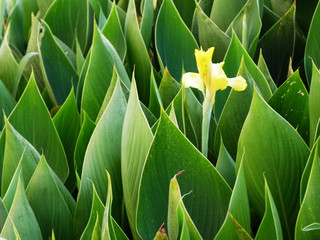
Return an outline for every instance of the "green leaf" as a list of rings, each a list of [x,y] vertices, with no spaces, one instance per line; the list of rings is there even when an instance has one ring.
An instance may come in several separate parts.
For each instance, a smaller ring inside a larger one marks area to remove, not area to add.
[[[47,22],[55,36],[56,36],[60,39],[72,49],[75,49],[76,39],[77,38],[80,44],[82,50],[84,50],[87,43],[89,23],[88,15],[89,13],[88,5],[88,1],[84,0],[55,0],[52,4],[46,13],[44,17],[45,22]]]
[[[53,103],[60,105],[64,102],[68,95],[73,85],[76,85],[78,80],[78,76],[76,71],[67,57],[65,53],[54,38],[50,29],[48,25],[44,21],[42,24],[44,33],[40,37],[39,41],[41,41],[40,46],[40,53],[42,61],[42,72],[45,77],[45,84],[50,96]]]
[[[246,68],[245,60],[243,59],[240,66],[238,74],[242,76],[246,81],[248,85],[244,91],[236,91],[232,89],[225,104],[222,112],[218,122],[214,143],[214,147],[215,153],[219,152],[220,143],[220,139],[222,138],[225,146],[231,156],[235,159],[237,152],[237,145],[241,130],[246,118],[249,111],[250,106],[252,98],[253,92],[254,79],[250,74],[247,67]]]
[[[47,163],[43,154],[39,163],[26,189],[26,194],[29,202],[37,219],[44,239],[48,239],[51,234],[53,228],[55,231],[56,239],[72,239],[73,233],[72,227],[73,225],[73,215],[75,206],[75,202],[71,195],[59,179],[50,168]]]
[[[289,10],[282,18],[278,20],[276,24],[271,27],[262,37],[259,41],[259,48],[262,48],[262,53],[267,64],[271,75],[273,78],[276,84],[280,84],[286,79],[289,60],[292,55],[294,49],[295,33],[295,28],[294,30],[295,22],[294,18],[295,14],[295,3]],[[276,40],[277,44],[274,44]]]
[[[39,153],[37,151],[24,137],[19,134],[7,120],[5,120],[5,125],[6,137],[4,154],[3,163],[3,169],[6,169],[3,172],[1,182],[1,196],[4,196],[9,186],[18,165],[21,165],[25,182],[28,183],[39,161],[40,157]]]
[[[121,25],[118,14],[116,10],[116,6],[114,1],[111,12],[106,23],[103,28],[101,32],[110,42],[113,45],[119,56],[122,61],[124,60],[126,53],[126,44],[123,31],[122,30]]]
[[[241,10],[246,3],[248,1],[246,0],[235,1],[231,0],[215,0],[213,3],[211,11],[210,17],[215,24],[223,31],[226,31],[228,27],[231,23],[233,20]]]
[[[314,222],[316,223],[313,223],[307,226],[302,229],[304,231],[309,231],[320,230],[320,223]]]
[[[6,2],[5,0],[0,0],[0,22],[2,23],[4,19],[5,14]],[[3,36],[3,25],[5,24],[0,24],[0,36]]]
[[[40,17],[43,17],[52,3],[55,1],[53,0],[37,0],[37,3],[39,7]]]
[[[144,0],[144,2],[145,3],[141,4],[141,9],[142,7],[143,6],[141,23],[140,24],[140,29],[141,35],[144,41],[146,47],[148,48],[150,44],[152,37],[153,33],[152,33],[154,18],[154,5],[153,1],[150,1]]]
[[[164,109],[166,109],[168,107],[179,91],[180,90],[180,86],[178,82],[171,76],[167,68],[165,68],[164,71],[163,76],[161,80],[159,88],[159,92],[163,105]]]
[[[188,28],[190,29],[192,24],[193,18],[192,16],[194,15],[195,7],[196,5],[194,0],[187,0],[183,1],[177,0],[173,0],[174,4],[176,7],[179,13],[179,14]]]
[[[141,180],[137,216],[137,228],[140,235],[143,239],[152,239],[159,226],[167,219],[168,199],[168,190],[170,181],[173,175],[182,170],[185,170],[184,174],[180,176],[179,183],[182,194],[192,191],[183,201],[195,225],[204,239],[213,239],[222,224],[226,214],[231,192],[230,188],[217,171],[210,163],[186,138],[171,121],[166,114],[162,112],[159,125],[148,155],[144,168],[143,175]]]
[[[133,79],[127,108],[123,125],[121,148],[121,173],[123,189],[123,194],[125,206],[133,237],[134,239],[138,239],[138,234],[136,231],[136,216],[139,187],[142,175],[142,172],[148,152],[153,136],[153,135],[140,105],[135,80]]]
[[[148,109],[152,112],[155,117],[158,118],[160,117],[161,108],[162,106],[162,102],[158,87],[155,79],[153,71],[151,71],[150,82],[150,90],[149,105]]]
[[[92,203],[90,215],[89,220],[85,229],[81,236],[81,240],[91,239],[91,238],[93,235],[96,223],[97,221],[100,226],[101,226],[102,221],[105,208],[99,197],[95,188],[94,184],[92,183],[93,194],[92,199]]]
[[[153,240],[169,240],[169,239],[166,233],[165,228],[165,224],[163,223],[157,232],[156,235]]]
[[[173,78],[180,82],[183,71],[184,70],[187,72],[196,72],[197,70],[194,54],[195,49],[198,49],[198,45],[192,34],[182,20],[179,14],[172,1],[173,0],[164,0],[159,11],[158,17],[156,22],[155,39],[159,62],[163,72],[166,66],[173,77]]]
[[[293,229],[299,206],[299,185],[301,176],[309,153],[309,149],[301,137],[292,126],[274,111],[262,98],[255,89],[249,112],[241,132],[238,145],[237,159],[236,164],[238,169],[241,161],[243,165],[245,175],[250,203],[259,216],[262,217],[264,210],[264,175],[267,180],[280,217],[285,238],[291,238]]]
[[[241,44],[236,34],[233,34],[231,42],[227,53],[224,60],[225,64],[224,66],[224,70],[229,77],[235,77],[241,64],[242,58],[244,58],[244,62],[247,68],[249,73],[254,81],[256,85],[259,89],[264,99],[268,100],[272,94],[268,83],[266,79],[263,74],[257,66]]]
[[[113,184],[113,193],[115,200],[113,207],[113,214],[118,222],[122,222],[123,218],[122,212],[123,206],[123,198],[121,176],[121,135],[126,108],[127,104],[120,85],[119,79],[111,99],[105,111],[97,125],[91,137],[86,151],[81,178],[80,192],[79,192],[75,217],[75,222],[76,238],[82,232],[88,220],[92,203],[92,183],[94,184],[98,195],[102,201],[105,201],[107,194],[107,187],[108,181],[105,169],[107,169],[110,173]]]
[[[8,116],[11,112],[16,104],[16,102],[14,98],[13,98],[11,94],[1,80],[0,81],[0,120],[0,129],[2,129],[4,125],[4,114]]]
[[[188,196],[182,197],[181,194],[179,185],[176,178],[183,172],[179,172],[171,179],[169,187],[168,213],[168,234],[170,239],[174,240],[178,239],[178,237],[181,233],[180,239],[184,239],[188,238],[196,240],[197,239],[202,239],[202,238],[194,224],[187,211],[184,205],[183,200],[184,197],[187,198]]]
[[[309,143],[309,98],[308,93],[299,75],[299,71],[296,71],[293,75],[284,82],[273,95],[267,103],[276,111],[294,127],[304,139],[306,143]]]
[[[234,161],[228,152],[223,143],[222,138],[221,140],[220,147],[216,167],[217,170],[225,180],[227,182],[231,189],[233,189],[235,182],[236,178],[235,163]]]
[[[35,80],[33,75],[31,75],[29,82],[23,94],[8,119],[14,128],[40,152],[44,154],[48,160],[48,163],[63,182],[65,181],[68,175],[69,171],[66,156],[61,142],[55,127],[48,111],[36,85]]]
[[[200,46],[205,50],[206,50],[210,47],[215,47],[215,49],[213,57],[213,62],[222,62],[226,53],[231,40],[230,37],[221,30],[203,11],[200,7],[200,6],[197,5],[196,11],[198,24],[199,38]]]
[[[273,80],[271,76],[267,65],[262,54],[262,50],[260,48],[260,51],[258,63],[258,67],[263,74],[267,81],[272,92],[273,94],[277,89],[277,87]]]
[[[8,33],[10,30],[10,25],[9,25],[3,40],[0,47],[0,78],[9,91],[10,92],[12,93],[13,89],[15,83],[14,82],[16,71],[17,71],[18,65],[9,46],[8,39]]]
[[[92,134],[96,126],[94,122],[89,118],[85,111],[82,111],[83,120],[82,124],[76,143],[74,153],[74,163],[75,169],[79,176],[81,176],[83,164],[83,162],[88,144]]]
[[[310,82],[311,84],[311,78],[313,74],[313,65],[312,61],[314,61],[314,64],[319,70],[320,66],[320,45],[318,40],[320,37],[320,2],[318,2],[317,6],[314,13],[309,29],[306,45],[305,50],[304,63],[306,75],[309,84]]]
[[[229,215],[236,230],[238,234],[238,239],[241,240],[253,240],[252,238],[246,231],[238,222],[232,215],[229,211],[228,214]]]
[[[16,192],[6,221],[1,232],[1,237],[11,239],[15,239],[16,234],[15,233],[14,228],[16,228],[17,234],[23,236],[23,239],[42,239],[41,233],[36,217],[31,208],[28,202],[21,178],[20,176],[18,183]]]
[[[320,111],[319,107],[320,101],[320,73],[315,64],[313,64],[312,75],[312,79],[310,89],[309,103],[310,121],[310,146],[312,145],[315,140],[315,136],[317,124],[320,117]]]
[[[259,4],[257,0],[248,0],[241,10],[233,20],[226,31],[226,32],[231,38],[234,31],[241,40],[242,44],[251,56],[254,56],[260,33],[262,24],[261,22],[259,8]]]
[[[95,121],[111,81],[114,65],[120,78],[126,85],[128,88],[130,85],[130,81],[120,58],[116,51],[109,41],[105,38],[98,28],[96,24],[95,24],[89,64],[85,78],[84,83],[82,97],[82,109],[85,110],[89,117],[94,121]]]
[[[127,58],[128,66],[131,73],[134,69],[134,74],[136,81],[138,91],[142,101],[144,104],[148,104],[149,100],[150,80],[152,64],[151,63],[146,46],[140,32],[137,16],[135,4],[135,0],[130,0],[127,12],[126,20],[125,25],[125,36],[127,44]]]
[[[68,162],[68,165],[70,173],[66,182],[66,186],[71,190],[74,188],[76,180],[75,174],[74,161],[74,152],[76,143],[80,129],[80,117],[79,115],[75,97],[73,87],[68,97],[62,106],[56,114],[53,119],[56,128],[59,135],[65,151]]]
[[[315,147],[313,161],[308,182],[303,200],[299,212],[295,228],[295,239],[317,239],[319,235],[319,230],[311,231],[302,231],[306,226],[319,220],[320,213],[320,209],[317,204],[319,201],[319,190],[318,183],[320,179],[320,169],[319,146],[318,142]]]
[[[276,206],[271,193],[266,179],[265,180],[265,211],[264,216],[261,222],[255,239],[258,240],[269,239],[282,240],[283,238],[282,233],[281,224]]]
[[[228,213],[224,222],[216,236],[215,239],[219,240],[220,239],[238,239],[238,232],[233,222],[232,218],[236,220],[239,225],[243,228],[248,235],[251,235],[250,216],[250,209],[248,197],[245,177],[242,165],[241,164],[233,190],[231,197],[228,210]]]
[[[8,212],[7,214],[7,209],[5,207],[1,198],[0,199],[0,232],[1,232],[7,218]]]

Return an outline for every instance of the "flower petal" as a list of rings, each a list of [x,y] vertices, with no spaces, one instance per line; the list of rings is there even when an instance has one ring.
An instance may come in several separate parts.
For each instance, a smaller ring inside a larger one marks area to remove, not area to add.
[[[191,87],[199,89],[200,91],[204,92],[204,85],[202,80],[200,76],[200,74],[196,73],[188,72],[190,73],[185,73],[182,78],[182,82],[183,86],[187,88],[187,87]]]
[[[211,64],[211,77],[214,78],[227,78],[227,77],[223,69],[224,62],[220,62],[222,63]]]
[[[247,83],[245,79],[241,76],[237,76],[237,77],[227,79],[229,80],[228,85],[229,86],[233,88],[234,90],[239,91],[244,91],[246,89],[247,85]]]
[[[198,69],[199,73],[205,84],[207,87],[210,83],[211,71],[211,61],[214,50],[214,47],[212,47],[207,50],[208,51],[199,50],[195,49],[195,55]]]

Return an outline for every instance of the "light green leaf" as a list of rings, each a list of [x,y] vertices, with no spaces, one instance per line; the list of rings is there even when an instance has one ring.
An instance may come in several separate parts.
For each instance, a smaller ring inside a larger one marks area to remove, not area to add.
[[[320,208],[317,204],[319,201],[319,187],[318,183],[320,179],[320,167],[319,162],[320,164],[319,151],[319,143],[318,141],[315,147],[314,154],[312,161],[312,165],[308,182],[303,200],[299,212],[295,228],[295,239],[317,239],[319,236],[319,230],[309,231],[303,231],[304,228],[312,223],[317,222],[320,216]]]
[[[254,56],[258,41],[262,25],[260,17],[259,4],[257,0],[248,0],[241,10],[233,20],[228,27],[226,32],[231,38],[234,31],[241,40],[242,44],[251,56]]]
[[[59,135],[65,151],[68,162],[68,165],[70,173],[66,182],[66,186],[72,191],[74,188],[76,181],[74,163],[74,152],[76,143],[80,129],[80,117],[79,115],[73,88],[72,88],[70,93],[66,100],[62,106],[56,114],[53,119],[56,128]]]
[[[203,11],[200,7],[200,6],[197,5],[196,11],[198,24],[199,38],[200,46],[205,50],[206,50],[210,47],[215,47],[215,49],[213,57],[213,62],[222,62],[227,51],[229,44],[231,40],[230,37],[221,30]]]
[[[95,228],[96,223],[101,226],[102,221],[105,208],[104,205],[98,195],[95,188],[94,184],[92,183],[93,194],[92,199],[92,203],[90,215],[89,220],[85,229],[81,236],[80,240],[84,240],[91,239],[93,236]]]
[[[77,140],[75,147],[74,156],[74,163],[75,169],[79,176],[81,176],[84,158],[87,147],[92,134],[96,126],[94,122],[89,118],[85,111],[82,110],[82,114],[83,118],[82,124]]]
[[[123,31],[122,30],[121,25],[118,14],[116,10],[116,6],[114,1],[111,12],[106,23],[103,28],[101,32],[110,42],[113,45],[117,52],[121,60],[124,61],[124,60],[126,53],[126,44]]]
[[[166,66],[171,74],[179,83],[184,69],[187,72],[196,72],[197,70],[195,58],[194,53],[195,49],[198,49],[198,45],[192,34],[182,20],[179,14],[172,1],[173,0],[164,0],[159,11],[158,17],[156,22],[155,39],[159,62],[163,72]]]
[[[127,44],[127,58],[128,66],[131,72],[134,70],[134,76],[136,80],[137,88],[139,92],[139,96],[144,104],[147,105],[149,101],[150,79],[152,65],[149,56],[147,48],[141,35],[138,22],[137,17],[136,9],[134,0],[129,0],[129,4],[127,12],[126,20],[125,25],[125,36]]]
[[[320,230],[320,223],[314,222],[316,223],[313,223],[309,225],[302,229],[304,231],[309,231]]]
[[[180,85],[170,74],[167,68],[165,68],[164,71],[163,76],[161,80],[159,88],[159,92],[163,105],[164,109],[166,109],[168,107],[179,91],[180,89]]]
[[[109,41],[105,38],[98,28],[96,24],[95,24],[89,64],[86,74],[83,87],[82,100],[82,109],[85,110],[89,117],[94,121],[95,121],[111,81],[114,65],[116,68],[120,78],[126,85],[128,88],[130,85],[130,81],[120,58],[116,51]]]
[[[73,235],[72,225],[73,227],[73,217],[75,205],[75,201],[63,184],[50,168],[47,163],[43,154],[39,163],[26,189],[26,194],[29,202],[37,219],[44,239],[48,239],[51,234],[53,228],[55,231],[56,239],[71,239]]]
[[[1,196],[4,196],[16,171],[19,164],[22,168],[23,175],[26,185],[31,177],[39,161],[40,156],[36,149],[22,136],[17,132],[9,122],[5,118],[5,127],[6,135],[5,148],[3,162],[3,169],[6,169],[3,172],[1,182]]]
[[[16,104],[16,102],[14,98],[13,98],[11,94],[1,80],[0,81],[0,120],[0,129],[2,129],[4,125],[4,114],[8,116],[11,112]]]
[[[177,240],[180,234],[180,239],[192,239],[197,240],[202,238],[194,224],[187,211],[184,205],[183,200],[184,197],[187,198],[187,195],[183,197],[181,195],[180,188],[177,180],[177,176],[183,172],[179,172],[171,179],[169,187],[168,213],[168,221],[167,219],[168,227],[168,232],[169,238],[173,240]]]
[[[8,213],[6,208],[3,203],[2,199],[0,197],[0,232],[1,232],[7,218]]]
[[[91,137],[86,151],[81,178],[80,192],[79,192],[75,217],[75,222],[76,238],[82,232],[88,220],[92,203],[92,183],[94,184],[101,201],[105,201],[108,189],[107,187],[108,181],[105,169],[110,173],[113,184],[113,194],[115,201],[113,205],[113,214],[118,222],[122,222],[123,218],[123,199],[121,175],[121,136],[124,118],[127,104],[120,85],[119,79],[110,101],[95,129]]]
[[[309,154],[309,149],[301,137],[292,126],[274,111],[262,98],[255,89],[250,109],[239,138],[236,166],[239,168],[240,162],[243,162],[244,172],[246,179],[248,193],[251,205],[261,218],[264,211],[264,175],[267,180],[280,217],[285,238],[291,238],[299,206],[299,185],[301,176]],[[275,143],[275,135],[277,137]]]
[[[151,147],[145,164],[140,186],[139,198],[137,214],[137,228],[140,235],[143,239],[152,239],[159,226],[167,219],[168,199],[168,190],[170,181],[173,175],[182,170],[185,170],[184,174],[180,176],[179,183],[182,194],[192,191],[184,200],[184,204],[192,219],[195,225],[204,239],[212,239],[219,229],[222,224],[226,214],[231,192],[230,188],[217,171],[211,164],[186,138],[171,121],[166,114],[162,112],[159,125]]]
[[[228,27],[231,23],[233,20],[241,10],[245,4],[246,4],[247,0],[241,0],[237,1],[229,0],[215,0],[213,3],[211,11],[210,17],[215,24],[223,31],[226,31]]]
[[[248,235],[251,235],[251,228],[250,223],[251,225],[250,214],[250,209],[245,178],[242,165],[241,164],[236,180],[231,197],[228,210],[225,221],[217,234],[215,238],[216,240],[221,239],[238,239],[238,231],[233,222],[232,218],[235,219],[239,225],[243,228]],[[231,219],[230,213],[232,217]]]
[[[8,33],[10,30],[11,25],[9,25],[3,40],[0,47],[0,78],[1,80],[9,91],[10,92],[12,93],[14,85],[14,81],[18,65],[9,46],[8,39]]]
[[[139,187],[142,175],[142,172],[148,152],[153,136],[153,135],[140,105],[135,81],[133,78],[129,99],[122,130],[121,155],[121,171],[123,190],[124,201],[128,218],[133,236],[134,239],[139,239],[138,234],[136,231],[136,216]]]
[[[316,129],[318,121],[320,117],[320,108],[319,110],[320,102],[320,73],[315,64],[313,64],[312,73],[312,77],[310,89],[309,103],[310,121],[310,145],[311,147],[313,143],[316,139],[315,138]]]
[[[33,75],[31,75],[29,82],[24,92],[16,106],[9,117],[9,121],[16,130],[37,149],[37,151],[43,153],[46,157],[50,166],[64,183],[68,175],[69,171],[66,156],[61,142],[55,127],[48,111],[36,85]]]
[[[320,37],[320,2],[318,2],[317,6],[314,13],[309,29],[306,45],[305,50],[304,62],[305,70],[308,82],[311,83],[311,78],[313,74],[313,66],[312,61],[314,61],[314,64],[319,70],[320,66],[320,45],[318,40]]]
[[[265,211],[264,216],[261,222],[255,239],[258,240],[270,239],[281,240],[283,239],[281,225],[277,209],[272,196],[266,179],[265,180]]]
[[[16,237],[15,230],[16,229],[18,235],[23,236],[23,239],[29,240],[37,239],[41,240],[42,238],[40,229],[35,215],[33,211],[28,202],[22,180],[20,175],[17,186],[15,195],[6,221],[1,232],[1,237],[9,239],[13,239]]]

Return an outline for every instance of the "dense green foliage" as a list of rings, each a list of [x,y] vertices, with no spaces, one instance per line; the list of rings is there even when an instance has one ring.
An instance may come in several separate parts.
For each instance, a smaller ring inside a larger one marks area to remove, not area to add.
[[[320,0],[149,0],[30,0],[0,0],[0,239],[113,239],[182,239],[290,239],[305,240],[320,239],[320,40]],[[213,109],[209,110],[208,127],[203,126],[205,102],[203,93],[194,88],[185,88],[181,82],[185,72],[199,72],[194,49],[206,50],[214,46],[213,63],[224,62],[223,69],[228,78],[242,76],[246,81],[245,91],[238,92],[230,88],[215,92]],[[207,149],[202,155],[204,139],[208,142]]]

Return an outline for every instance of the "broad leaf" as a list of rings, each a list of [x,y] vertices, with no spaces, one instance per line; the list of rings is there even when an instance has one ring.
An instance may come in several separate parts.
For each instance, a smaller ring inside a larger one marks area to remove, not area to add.
[[[320,108],[319,110],[320,102],[320,73],[315,64],[313,64],[312,73],[312,79],[310,89],[309,103],[310,121],[310,147],[316,139],[315,138],[317,124],[320,117]]]
[[[237,162],[237,169],[242,161],[246,180],[249,198],[253,208],[257,211],[258,215],[262,217],[264,210],[264,175],[268,182],[270,190],[274,199],[277,209],[279,209],[279,213],[285,238],[291,238],[295,222],[299,207],[299,185],[301,176],[309,153],[309,149],[301,137],[292,126],[274,111],[262,98],[255,89],[253,97],[252,103],[247,117],[241,132],[238,145]]]
[[[137,228],[140,235],[143,239],[151,239],[155,234],[160,225],[167,219],[168,199],[168,191],[170,181],[173,175],[182,170],[185,170],[184,174],[180,176],[179,183],[182,194],[192,191],[184,200],[185,207],[197,228],[204,239],[212,239],[219,229],[222,224],[226,214],[231,192],[230,188],[217,171],[211,164],[185,137],[168,117],[164,112],[162,112],[159,125],[148,155],[144,169],[140,187],[137,217]]]
[[[10,114],[14,107],[16,103],[15,99],[13,98],[11,94],[1,80],[0,81],[0,111],[1,109],[0,116],[0,129],[2,129],[4,125],[4,114],[8,116]]]

